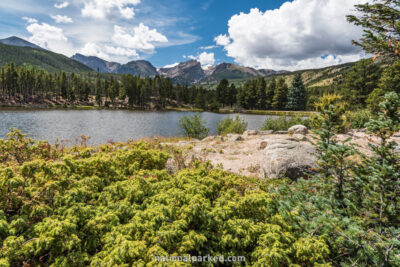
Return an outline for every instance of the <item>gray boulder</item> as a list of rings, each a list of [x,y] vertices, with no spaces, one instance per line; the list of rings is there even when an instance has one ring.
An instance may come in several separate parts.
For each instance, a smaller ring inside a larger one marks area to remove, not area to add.
[[[266,130],[262,131],[259,131],[259,135],[263,136],[264,135],[269,135],[274,134],[274,130]]]
[[[301,134],[306,135],[308,132],[308,130],[306,126],[302,125],[296,125],[294,126],[293,126],[288,129],[288,133],[291,134]]]
[[[245,131],[243,135],[246,136],[251,136],[258,135],[258,131],[256,130],[249,130]]]
[[[295,141],[287,139],[277,139],[268,142],[268,144],[264,150],[263,155],[262,169],[264,178],[274,178],[287,177],[294,180],[303,177],[305,178],[311,174],[314,173],[313,168],[317,167],[316,160],[316,150],[310,143]]]
[[[234,142],[238,141],[242,141],[243,139],[241,135],[237,134],[229,134],[227,135],[228,141]]]

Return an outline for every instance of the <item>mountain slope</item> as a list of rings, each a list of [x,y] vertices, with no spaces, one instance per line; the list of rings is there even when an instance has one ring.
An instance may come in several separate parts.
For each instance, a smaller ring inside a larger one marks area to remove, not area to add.
[[[160,68],[159,73],[163,76],[171,78],[174,82],[187,84],[199,82],[206,78],[206,74],[202,68],[200,62],[199,62],[195,60],[191,60],[178,64],[177,66],[170,68]]]
[[[157,75],[158,75],[157,69],[153,66],[150,62],[142,60],[138,60],[136,61],[132,61],[120,66],[121,67],[117,68],[116,73],[121,74],[131,74],[135,76],[140,76],[144,77],[148,76],[153,77]]]
[[[62,70],[68,72],[87,72],[92,71],[92,69],[81,63],[67,57],[66,56],[42,49],[27,47],[12,46],[8,45],[0,44],[0,65],[4,65],[12,62],[17,65],[28,65],[42,68],[50,72],[54,72]]]
[[[102,73],[127,74],[131,74],[135,76],[140,76],[144,77],[148,76],[153,77],[158,75],[157,69],[148,61],[140,60],[128,62],[127,64],[122,64],[114,62],[109,62],[95,56],[87,56],[80,54],[76,54],[70,58],[78,61],[87,66],[93,69]]]
[[[335,80],[339,80],[343,78],[346,73],[352,68],[356,62],[351,62],[353,63],[348,63],[337,65],[327,67],[319,69],[312,69],[296,71],[291,73],[278,74],[274,76],[278,78],[283,77],[288,85],[290,84],[297,73],[301,74],[304,84],[308,87],[323,87],[331,85]]]
[[[12,36],[4,39],[0,39],[0,44],[10,45],[12,46],[25,47],[29,47],[38,49],[42,49],[42,48],[36,45],[25,40],[15,36]]]
[[[115,72],[121,65],[118,63],[113,62],[109,62],[94,56],[85,56],[81,54],[78,53],[71,57],[73,59],[80,62],[85,65],[96,71],[98,71],[104,73],[115,73]]]

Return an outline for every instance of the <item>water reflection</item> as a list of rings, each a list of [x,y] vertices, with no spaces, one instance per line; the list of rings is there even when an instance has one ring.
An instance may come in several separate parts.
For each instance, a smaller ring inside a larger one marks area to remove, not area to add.
[[[181,117],[194,114],[193,112],[154,112],[134,111],[112,110],[2,110],[0,113],[0,138],[4,138],[11,127],[16,128],[27,134],[34,139],[48,140],[53,143],[56,139],[70,139],[74,140],[82,134],[87,136],[91,136],[90,143],[95,144],[105,143],[109,140],[118,141],[125,141],[129,139],[135,139],[150,136],[177,136],[182,134],[179,124],[179,120]],[[210,134],[216,134],[216,123],[226,117],[235,115],[218,114],[205,112],[202,115],[207,127],[210,128]],[[248,123],[248,129],[259,129],[262,125],[268,116],[262,115],[252,115],[243,114],[239,115]]]

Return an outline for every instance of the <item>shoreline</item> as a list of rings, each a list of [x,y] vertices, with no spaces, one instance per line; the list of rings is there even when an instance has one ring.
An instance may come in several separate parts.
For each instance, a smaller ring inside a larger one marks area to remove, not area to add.
[[[74,105],[52,105],[54,106],[40,104],[28,105],[4,105],[0,104],[0,111],[13,110],[120,110],[137,111],[160,112],[176,111],[177,112],[197,112],[201,113],[206,112],[218,114],[237,114],[258,115],[281,116],[304,116],[308,117],[318,113],[314,111],[290,111],[256,110],[243,110],[225,109],[221,109],[218,111],[209,111],[197,108],[182,108],[168,107],[161,109],[151,109],[132,107],[106,107],[96,106]]]

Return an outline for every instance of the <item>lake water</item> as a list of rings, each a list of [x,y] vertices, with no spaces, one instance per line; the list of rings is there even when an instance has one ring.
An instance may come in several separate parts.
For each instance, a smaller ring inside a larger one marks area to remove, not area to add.
[[[76,138],[82,134],[91,137],[89,144],[100,144],[108,142],[109,140],[118,141],[125,141],[131,139],[136,139],[148,136],[178,136],[183,134],[178,123],[181,117],[195,114],[192,112],[157,112],[114,110],[0,110],[0,138],[5,138],[10,128],[16,128],[36,140],[47,140],[52,143],[57,140],[70,139],[74,142]],[[204,112],[202,115],[207,127],[210,128],[210,134],[216,134],[216,123],[228,116],[235,116],[235,114],[220,114]],[[259,129],[267,118],[272,116],[239,114],[248,124],[248,129]]]

